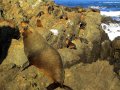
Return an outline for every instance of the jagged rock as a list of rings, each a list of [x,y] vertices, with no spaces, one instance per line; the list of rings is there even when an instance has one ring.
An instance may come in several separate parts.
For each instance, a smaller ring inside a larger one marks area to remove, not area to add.
[[[110,55],[112,51],[111,42],[108,40],[106,40],[102,42],[101,45],[101,58],[104,59],[108,59],[106,58],[110,57]]]
[[[116,37],[112,42],[112,48],[113,52],[112,50],[112,57],[114,61],[115,59],[114,63],[115,61],[116,63],[116,59],[119,63],[120,61],[120,36]]]
[[[62,58],[63,62],[65,68],[68,68],[76,64],[80,63],[80,58],[81,60],[80,55],[80,53],[76,50],[65,48],[61,49],[58,50],[58,51],[60,54]]]
[[[114,70],[113,68],[114,71],[117,75],[120,80],[120,36],[116,37],[112,42],[112,51],[113,49],[112,53],[111,57],[112,57],[111,61],[114,66]]]
[[[87,41],[91,44],[87,46],[91,49],[88,50],[88,53],[86,52],[88,55],[89,56],[87,61],[88,61],[92,59],[94,61],[100,57],[100,53],[101,43],[101,39],[102,35],[100,30],[99,27],[99,26],[101,22],[101,17],[99,13],[98,14],[97,12],[95,17],[94,14],[96,12],[87,12],[85,18],[86,26],[84,30],[84,32],[81,37],[87,39]]]
[[[44,75],[42,72],[38,73],[36,72],[38,72],[36,68],[35,67],[31,67],[27,69],[26,70],[21,72],[21,69],[14,64],[8,64],[4,65],[1,65],[0,68],[0,84],[1,82],[0,86],[0,90],[46,90],[45,86],[46,87],[50,82],[50,80],[47,80],[49,79],[45,76]]]
[[[64,10],[69,12],[73,12],[78,13],[86,11],[85,10],[84,8],[78,7],[74,7],[70,8],[68,7],[64,7]]]
[[[112,42],[112,47],[117,50],[119,50],[120,48],[120,36],[116,37]]]
[[[28,61],[26,56],[25,56],[23,43],[22,40],[16,41],[18,40],[12,40],[12,42],[10,48],[9,48],[7,57],[5,59],[2,64],[5,64],[14,63],[19,66],[24,66],[24,64],[27,64],[27,66],[29,62]]]
[[[119,81],[113,72],[113,66],[109,65],[109,62],[105,61],[98,61],[96,62],[95,62],[91,64],[85,64],[81,63],[77,65],[73,66],[69,69],[66,69],[65,72],[66,73],[65,76],[65,84],[70,86],[74,89],[72,90],[112,90],[110,89],[115,90],[119,90],[120,86]],[[58,88],[57,90],[59,90]]]
[[[100,13],[100,10],[99,9],[89,8],[91,11]]]
[[[3,10],[4,12],[3,7],[2,3],[1,5],[2,1],[0,1],[0,18],[3,18],[4,17],[4,13]]]

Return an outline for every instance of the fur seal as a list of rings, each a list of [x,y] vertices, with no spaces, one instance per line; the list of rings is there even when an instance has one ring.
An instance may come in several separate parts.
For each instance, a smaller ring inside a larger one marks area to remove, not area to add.
[[[65,85],[63,85],[64,81],[65,74],[64,71],[62,60],[59,54],[56,49],[55,49],[47,43],[43,37],[38,33],[37,34],[37,30],[33,30],[30,26],[27,25],[25,28],[25,24],[21,24],[24,26],[23,29],[22,35],[23,35],[24,50],[26,55],[28,58],[30,65],[33,65],[40,69],[42,69],[45,73],[45,74],[47,73],[53,81],[53,83],[48,86],[47,89],[48,90],[53,90],[57,88],[58,87],[65,88],[65,90],[72,90],[71,88]]]

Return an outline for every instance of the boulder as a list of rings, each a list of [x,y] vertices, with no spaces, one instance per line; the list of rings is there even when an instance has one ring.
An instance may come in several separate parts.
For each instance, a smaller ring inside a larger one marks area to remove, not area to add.
[[[12,40],[12,42],[8,51],[8,55],[7,56],[3,62],[2,64],[6,64],[13,63],[19,66],[25,66],[23,65],[27,66],[29,63],[27,57],[25,55],[24,50],[23,41],[21,40],[17,41],[19,40]]]
[[[101,59],[108,59],[106,58],[110,57],[111,51],[112,53],[111,41],[107,40],[106,40],[102,42],[101,45],[101,57],[100,55]]]
[[[70,86],[74,89],[72,90],[119,90],[120,86],[119,85],[119,79],[117,79],[117,78],[113,72],[113,66],[109,65],[109,62],[105,61],[96,61],[98,62],[94,62],[91,64],[85,64],[81,63],[73,66],[69,69],[66,69],[65,72],[66,73],[65,76],[65,84]],[[59,90],[61,89],[56,89]]]
[[[26,70],[21,72],[21,69],[14,64],[10,63],[12,64],[0,65],[0,78],[1,76],[0,81],[0,90],[46,90],[45,86],[46,87],[48,84],[49,86],[50,80],[47,80],[49,79],[45,76],[44,75],[42,72],[38,73],[36,72],[38,72],[36,68],[34,67],[29,67],[31,68],[27,69]]]

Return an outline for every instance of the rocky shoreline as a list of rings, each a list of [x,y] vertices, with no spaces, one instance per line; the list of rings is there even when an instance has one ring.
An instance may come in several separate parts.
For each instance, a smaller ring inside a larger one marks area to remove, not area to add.
[[[120,90],[119,79],[115,75],[115,69],[119,69],[120,49],[120,42],[117,38],[113,43],[109,40],[108,36],[102,28],[100,27],[102,18],[98,10],[79,8],[70,8],[56,5],[54,2],[40,2],[40,0],[32,0],[28,1],[22,0],[3,0],[0,4],[0,18],[7,20],[12,20],[16,26],[20,29],[20,25],[22,21],[29,22],[29,25],[36,30],[45,38],[47,42],[57,50],[60,54],[62,58],[65,70],[65,84],[73,88],[73,90]],[[9,49],[8,54],[6,58],[0,66],[0,90],[46,90],[45,87],[49,85],[52,81],[36,68],[32,66],[25,70],[21,71],[20,67],[27,66],[25,65],[29,63],[24,53],[23,47],[23,43],[22,38],[19,40],[13,40]],[[61,90],[60,88],[56,90]]]

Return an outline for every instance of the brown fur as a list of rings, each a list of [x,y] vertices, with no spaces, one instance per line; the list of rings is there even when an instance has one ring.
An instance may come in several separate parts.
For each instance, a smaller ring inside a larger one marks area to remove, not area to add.
[[[56,49],[55,49],[49,45],[41,35],[35,31],[33,31],[33,29],[29,27],[28,30],[24,30],[23,35],[24,48],[26,56],[27,56],[30,63],[30,64],[35,66],[40,69],[42,69],[51,77],[55,84],[56,83],[60,83],[58,84],[63,85],[64,81],[64,71],[62,61],[60,56]],[[50,90],[49,88],[48,90]],[[51,90],[53,90],[52,88]]]

